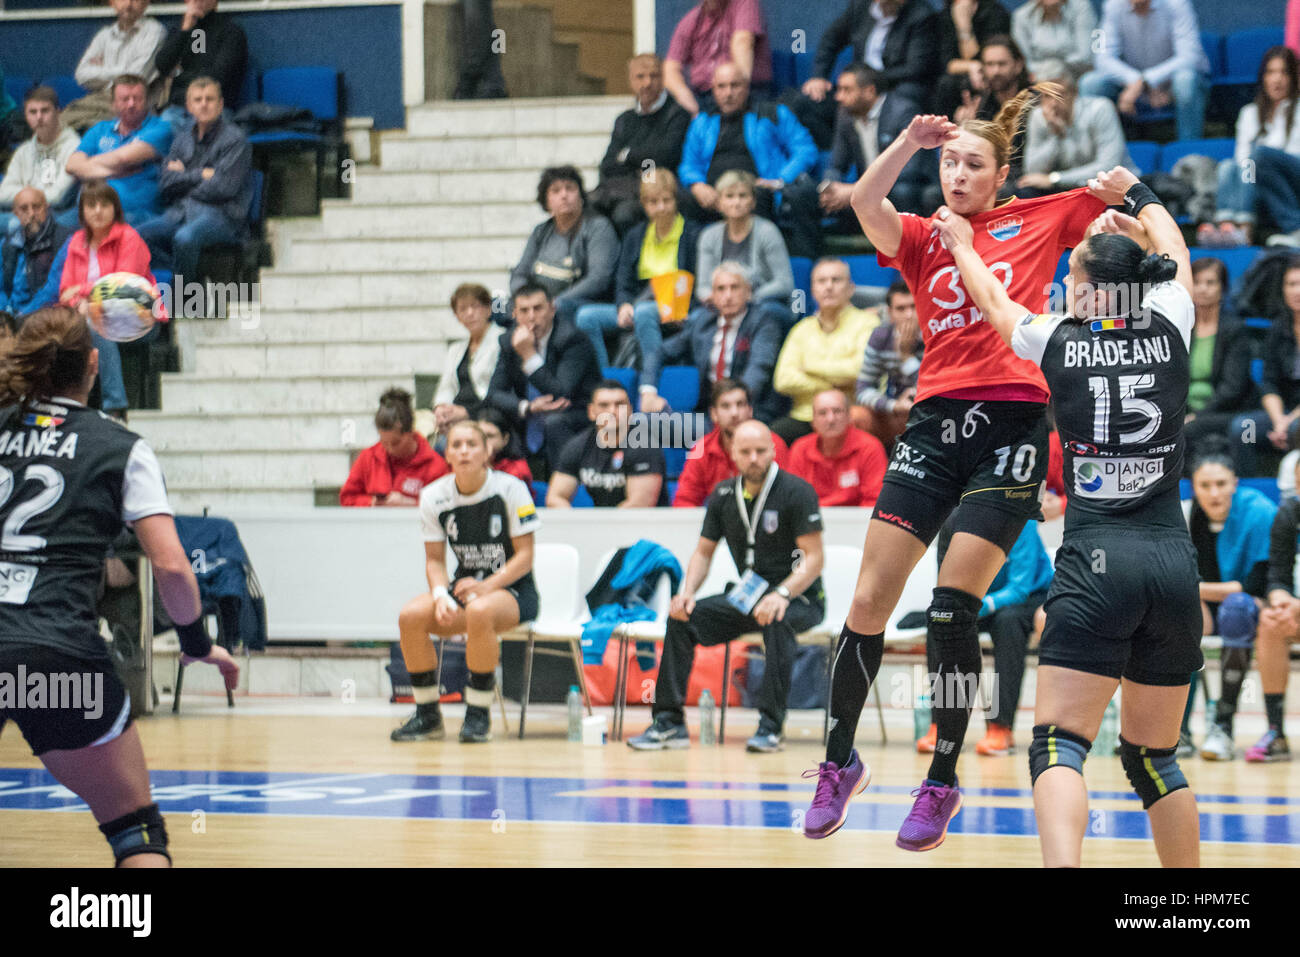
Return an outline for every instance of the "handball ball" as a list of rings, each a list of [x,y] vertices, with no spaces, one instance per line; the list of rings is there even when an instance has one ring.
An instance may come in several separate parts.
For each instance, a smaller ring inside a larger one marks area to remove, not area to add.
[[[130,342],[145,336],[155,325],[154,307],[159,295],[158,290],[148,279],[132,273],[118,272],[100,278],[91,289],[88,301],[90,318],[95,331],[105,339],[115,342]]]

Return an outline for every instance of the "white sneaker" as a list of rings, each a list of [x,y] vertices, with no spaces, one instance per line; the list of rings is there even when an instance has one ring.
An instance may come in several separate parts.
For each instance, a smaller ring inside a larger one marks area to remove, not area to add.
[[[1199,754],[1204,760],[1217,761],[1232,761],[1236,755],[1233,741],[1225,729],[1216,723],[1212,725],[1207,733]]]

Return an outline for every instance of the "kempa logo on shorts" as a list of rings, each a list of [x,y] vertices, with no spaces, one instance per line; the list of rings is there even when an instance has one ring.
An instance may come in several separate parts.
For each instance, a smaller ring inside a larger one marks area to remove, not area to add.
[[[124,928],[132,930],[134,937],[148,937],[151,932],[151,895],[147,893],[127,894],[81,894],[78,887],[73,886],[69,894],[58,894],[51,898],[50,926],[54,928]]]
[[[1075,458],[1075,487],[1078,494],[1086,498],[1135,498],[1164,477],[1164,460],[1160,458],[1126,457],[1117,457],[1106,459],[1091,459]]]
[[[0,710],[82,710],[87,720],[99,719],[103,713],[103,673],[58,673],[28,672],[25,665],[19,664],[15,672],[0,672]]]

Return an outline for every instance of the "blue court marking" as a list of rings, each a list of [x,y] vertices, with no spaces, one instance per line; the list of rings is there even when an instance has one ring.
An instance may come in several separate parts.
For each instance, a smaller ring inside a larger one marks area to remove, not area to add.
[[[811,798],[812,785],[724,781],[696,782],[601,778],[504,777],[472,775],[315,774],[156,770],[151,773],[154,798],[165,812],[352,818],[393,818],[483,821],[506,820],[636,826],[701,826],[797,830]],[[1300,798],[1197,794],[1199,801],[1243,805],[1243,813],[1201,812],[1201,833],[1203,841],[1300,845]],[[42,769],[0,769],[0,810],[86,812],[86,806]],[[1036,836],[1032,807],[976,807],[968,804],[950,825],[950,833],[992,836]],[[852,802],[845,826],[850,830],[895,832],[908,811],[908,803],[895,800],[912,789],[902,786],[873,787]],[[1124,800],[1132,809],[1095,809],[1090,819],[1089,836],[1117,839],[1150,839],[1149,824],[1135,796],[1128,792],[1092,792],[1093,799]],[[971,788],[963,792],[967,797],[1028,799],[1033,795],[1027,788]],[[624,796],[599,793],[609,789],[654,788],[655,796]],[[896,798],[887,803],[873,801],[873,795]],[[1288,809],[1282,813],[1265,813],[1276,806]]]

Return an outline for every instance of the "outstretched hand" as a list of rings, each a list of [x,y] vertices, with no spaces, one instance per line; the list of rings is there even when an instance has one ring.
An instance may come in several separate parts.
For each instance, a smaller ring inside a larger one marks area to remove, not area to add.
[[[236,690],[239,682],[240,668],[238,664],[225,648],[214,644],[209,654],[202,658],[196,658],[182,653],[181,659],[183,664],[188,665],[198,661],[214,665],[219,669],[223,677],[226,689],[230,691]]]
[[[940,115],[916,115],[909,124],[906,131],[908,142],[922,149],[935,149],[960,135],[960,128],[947,117]]]
[[[1121,166],[1116,166],[1110,170],[1100,172],[1088,182],[1089,193],[1109,205],[1117,205],[1121,204],[1128,189],[1139,182],[1137,176],[1127,169]]]
[[[973,247],[973,229],[969,221],[964,217],[954,212],[946,206],[941,206],[934,216],[933,225],[938,229],[941,241],[945,248],[950,250],[960,246]]]

